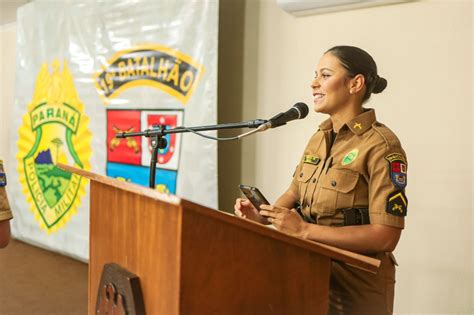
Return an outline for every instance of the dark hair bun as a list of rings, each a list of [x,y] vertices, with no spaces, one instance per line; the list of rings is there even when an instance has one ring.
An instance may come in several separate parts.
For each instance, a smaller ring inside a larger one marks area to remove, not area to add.
[[[380,93],[385,89],[387,85],[387,81],[385,78],[381,77],[377,77],[377,79],[375,83],[374,87],[372,91],[372,93],[376,94]]]

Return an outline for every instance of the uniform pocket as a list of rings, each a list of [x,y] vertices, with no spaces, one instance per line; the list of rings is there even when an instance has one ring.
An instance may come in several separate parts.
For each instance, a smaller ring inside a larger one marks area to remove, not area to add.
[[[309,180],[314,174],[318,166],[313,164],[305,163],[303,165],[300,173],[296,174],[298,182],[305,183],[309,181]]]
[[[320,181],[321,189],[315,191],[318,195],[316,199],[316,211],[323,214],[334,214],[336,209],[348,208],[353,207],[355,192],[354,190],[357,184],[359,177],[359,173],[350,170],[342,169],[334,169],[330,168],[327,173],[321,176]]]
[[[321,187],[327,189],[337,191],[343,193],[347,193],[353,190],[355,187],[359,178],[359,173],[350,170],[340,169],[333,169],[331,168],[325,176],[321,180]]]
[[[313,164],[305,163],[303,163],[300,173],[295,176],[297,176],[297,180],[299,185],[300,205],[304,205],[305,204],[305,200],[306,194],[310,185],[312,185],[310,179],[315,176],[318,166]],[[311,189],[308,190],[311,191]]]

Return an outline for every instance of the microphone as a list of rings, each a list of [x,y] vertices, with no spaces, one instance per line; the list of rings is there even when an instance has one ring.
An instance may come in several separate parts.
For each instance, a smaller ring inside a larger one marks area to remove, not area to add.
[[[288,122],[297,119],[302,119],[307,116],[309,111],[308,106],[304,103],[298,101],[292,108],[287,111],[283,113],[283,112],[278,114],[273,117],[267,122],[258,127],[258,131],[262,131],[266,130],[270,128],[275,128],[284,125]]]

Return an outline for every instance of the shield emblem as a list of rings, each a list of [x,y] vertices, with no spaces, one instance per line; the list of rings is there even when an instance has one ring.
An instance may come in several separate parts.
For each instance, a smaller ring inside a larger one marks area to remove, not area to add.
[[[162,125],[167,129],[171,129],[177,126],[177,115],[159,115],[151,114],[147,116],[147,120],[148,128],[151,129],[155,126]],[[171,159],[175,151],[176,145],[176,140],[177,134],[167,134],[165,137],[167,141],[167,146],[163,149],[159,149],[158,156],[158,164],[167,164]],[[148,147],[150,154],[152,150],[151,145],[151,140],[149,137],[148,142]]]
[[[141,113],[141,126],[142,130],[155,128],[156,126],[161,125],[168,129],[174,128],[178,126],[182,126],[184,114],[182,110],[159,110],[153,111],[143,110]],[[166,134],[167,145],[164,149],[160,149],[158,153],[158,167],[162,169],[173,170],[177,170],[179,165],[180,149],[179,151],[182,134]],[[151,158],[151,152],[152,152],[150,139],[142,140],[142,161],[141,165],[145,166],[149,166]]]
[[[391,177],[392,181],[396,187],[400,189],[404,189],[406,187],[407,183],[406,164],[402,161],[396,160],[391,163]]]
[[[47,65],[44,64],[38,76],[34,97],[28,108],[28,112],[23,118],[24,123],[20,128],[20,135],[18,143],[19,151],[17,158],[19,163],[20,179],[30,206],[41,226],[50,232],[65,224],[76,210],[80,202],[80,197],[85,194],[85,183],[80,176],[66,172],[57,167],[57,163],[69,164],[82,169],[89,169],[90,146],[91,134],[87,128],[88,119],[83,113],[83,105],[78,98],[73,83],[73,79],[65,62],[62,74],[59,70],[59,61],[54,61],[53,66],[53,73],[49,74]]]

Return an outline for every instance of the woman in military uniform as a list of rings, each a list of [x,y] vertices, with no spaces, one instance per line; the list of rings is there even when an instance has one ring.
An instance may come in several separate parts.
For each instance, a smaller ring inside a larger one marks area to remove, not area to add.
[[[6,184],[6,176],[4,171],[3,162],[4,161],[0,160],[0,248],[4,248],[8,245],[10,238],[10,225],[9,220],[13,218],[12,214],[7,197],[5,188]]]
[[[269,222],[281,231],[298,237],[323,243],[374,257],[381,260],[381,266],[377,276],[338,262],[332,262],[329,314],[393,314],[393,305],[396,262],[392,254],[399,240],[407,210],[407,199],[405,195],[405,188],[407,181],[407,162],[405,153],[398,139],[390,129],[377,121],[374,109],[365,109],[363,105],[373,93],[381,93],[385,88],[388,82],[378,75],[376,64],[371,56],[360,48],[349,46],[337,46],[328,50],[319,61],[311,87],[314,98],[314,111],[327,114],[331,117],[323,122],[310,140],[297,167],[290,186],[273,205],[263,206],[260,214],[247,200],[237,199],[234,214],[265,224]]]

